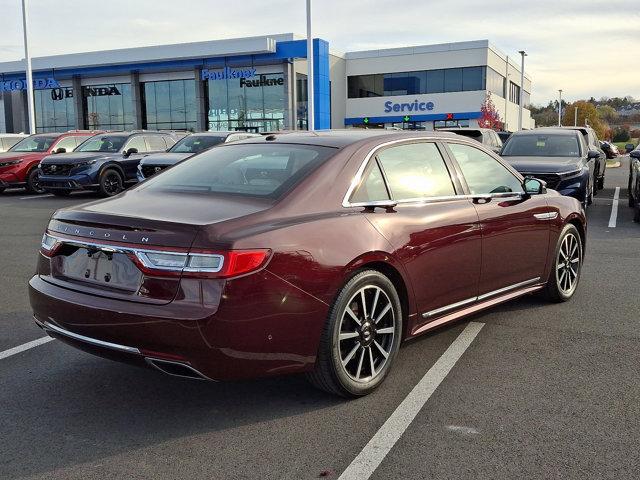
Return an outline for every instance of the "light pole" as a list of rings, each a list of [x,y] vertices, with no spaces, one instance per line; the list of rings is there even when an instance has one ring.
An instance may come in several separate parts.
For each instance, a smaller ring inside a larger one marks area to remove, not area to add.
[[[308,131],[314,131],[314,105],[313,98],[314,100],[313,64],[314,59],[313,50],[313,44],[311,22],[311,0],[307,0],[306,3],[307,29],[307,61],[308,67],[307,72],[307,115]]]
[[[576,105],[574,113],[574,126],[577,126],[578,107]]]
[[[562,89],[559,89],[559,97],[558,116],[558,125],[559,127],[562,126],[561,123],[562,101]]]
[[[22,0],[23,28],[26,65],[26,80],[28,108],[28,114],[29,134],[35,134],[35,114],[34,107],[33,84],[32,73],[31,58],[29,53],[28,40],[28,23],[27,0]]]
[[[518,131],[522,130],[523,115],[524,81],[524,70],[525,56],[527,56],[526,52],[523,50],[518,52],[521,54],[521,70],[520,81],[519,102],[518,125]]]

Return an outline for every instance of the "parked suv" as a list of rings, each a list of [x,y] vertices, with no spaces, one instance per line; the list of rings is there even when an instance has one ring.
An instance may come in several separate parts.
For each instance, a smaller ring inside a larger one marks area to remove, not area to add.
[[[446,128],[438,129],[438,131],[447,131],[471,138],[485,145],[486,147],[499,154],[503,146],[503,142],[499,135],[494,130],[486,128],[471,128],[459,127],[457,128],[453,127],[451,128]]]
[[[223,143],[228,143],[253,137],[258,137],[260,134],[255,134],[243,132],[205,132],[203,133],[197,133],[186,136],[180,140],[167,151],[160,153],[149,155],[143,158],[138,166],[137,177],[140,182],[151,176],[191,156]]]
[[[29,135],[23,134],[19,134],[5,133],[0,135],[0,154],[7,151],[18,142]]]
[[[595,182],[594,195],[596,195],[598,190],[602,190],[604,187],[606,168],[606,163],[607,155],[603,149],[595,131],[592,127],[586,126],[582,127],[578,126],[565,126],[560,128],[571,130],[575,130],[580,132],[584,138],[589,150],[598,152],[598,156],[594,158],[595,166]],[[546,128],[559,128],[557,127],[543,127]]]
[[[138,165],[142,157],[150,153],[164,152],[176,143],[175,136],[169,133],[144,131],[136,132],[121,131],[96,135],[83,143],[73,153],[45,157],[40,165],[40,185],[46,190],[63,197],[75,190],[93,190],[106,197],[116,195],[125,189],[127,184],[137,182],[136,173]]]
[[[14,145],[5,153],[0,153],[0,192],[11,187],[24,187],[30,193],[42,193],[43,190],[39,183],[39,177],[38,165],[44,157],[61,152],[72,151],[88,137],[95,135],[95,132],[85,131],[71,131],[64,133],[47,133],[30,135]]]
[[[595,187],[595,161],[600,153],[589,148],[580,132],[565,128],[542,128],[533,130],[514,132],[500,154],[506,160],[525,177],[533,177],[545,181],[547,187],[556,190],[563,195],[574,197],[582,202],[585,208],[592,203]]]

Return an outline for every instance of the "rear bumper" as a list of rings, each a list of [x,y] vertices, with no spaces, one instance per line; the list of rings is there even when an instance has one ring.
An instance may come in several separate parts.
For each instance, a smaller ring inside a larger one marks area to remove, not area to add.
[[[305,371],[313,366],[327,310],[327,306],[265,271],[215,285],[203,280],[191,280],[192,284],[184,285],[176,300],[164,305],[141,303],[91,295],[52,284],[35,275],[29,282],[29,295],[36,322],[51,335],[79,349],[110,359],[147,366],[149,359],[182,363],[208,379],[228,380]],[[189,298],[189,292],[200,293],[217,289],[217,301]]]

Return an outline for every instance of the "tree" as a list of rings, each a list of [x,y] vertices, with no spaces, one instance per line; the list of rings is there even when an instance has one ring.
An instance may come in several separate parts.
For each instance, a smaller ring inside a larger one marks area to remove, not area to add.
[[[562,117],[562,125],[574,125],[574,121],[579,126],[590,125],[596,132],[598,138],[606,138],[606,130],[608,126],[605,122],[602,121],[595,106],[587,101],[581,100],[568,105],[564,110],[564,114]],[[578,108],[577,120],[575,117],[575,108]]]
[[[630,140],[629,127],[629,125],[622,125],[624,126],[619,126],[614,129],[613,134],[613,139],[611,139],[615,142],[626,142]]]
[[[486,97],[481,107],[481,116],[478,121],[478,125],[482,128],[490,128],[496,130],[501,130],[503,127],[503,122],[498,111],[497,110],[491,99],[491,92],[488,92]]]
[[[619,115],[615,109],[609,105],[601,105],[596,107],[597,112],[601,119],[610,124],[618,122]]]

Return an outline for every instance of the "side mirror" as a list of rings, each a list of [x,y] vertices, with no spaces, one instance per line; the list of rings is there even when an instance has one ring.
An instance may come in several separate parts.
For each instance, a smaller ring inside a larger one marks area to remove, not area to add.
[[[625,148],[626,153],[629,153],[635,149],[635,146],[632,144],[627,144],[626,143]]]
[[[598,151],[594,150],[589,150],[587,157],[589,159],[595,159],[599,158],[600,155]]]
[[[53,153],[55,154],[66,153],[66,148],[62,147],[58,147]]]
[[[640,159],[640,150],[634,150],[628,153],[631,158]]]
[[[546,193],[546,182],[535,178],[529,177],[525,177],[523,184],[523,188],[526,194],[531,195],[537,195]]]
[[[138,149],[134,147],[131,147],[124,152],[123,155],[125,158],[130,156],[130,155],[138,153]]]

